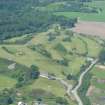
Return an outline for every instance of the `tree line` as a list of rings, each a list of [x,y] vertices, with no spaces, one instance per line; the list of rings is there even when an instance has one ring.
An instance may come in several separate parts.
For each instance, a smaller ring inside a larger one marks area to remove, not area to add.
[[[21,3],[21,0],[8,0],[8,2],[5,0],[0,0],[0,40],[2,40],[10,38],[16,36],[20,36],[26,34],[37,32],[44,31],[47,29],[48,29],[49,25],[51,25],[57,23],[61,24],[63,26],[68,26],[73,27],[75,23],[78,20],[74,19],[69,19],[63,16],[56,16],[52,13],[50,13],[46,11],[37,10],[36,7],[38,6],[45,5],[44,2],[42,2],[38,0],[23,0]],[[53,1],[43,0],[50,3]]]

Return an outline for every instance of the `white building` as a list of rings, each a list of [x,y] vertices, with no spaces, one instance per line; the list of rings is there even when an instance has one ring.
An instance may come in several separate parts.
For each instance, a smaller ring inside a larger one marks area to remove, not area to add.
[[[18,105],[28,105],[26,103],[22,102],[18,102]]]

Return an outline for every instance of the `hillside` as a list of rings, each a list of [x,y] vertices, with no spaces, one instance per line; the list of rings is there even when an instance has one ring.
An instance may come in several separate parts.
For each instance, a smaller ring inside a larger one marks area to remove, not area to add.
[[[6,88],[11,89],[9,88],[14,88],[15,93],[16,93],[14,97],[16,99],[13,101],[14,105],[19,101],[23,100],[23,97],[27,97],[24,101],[29,103],[35,100],[34,99],[33,97],[37,97],[35,99],[36,101],[39,97],[44,101],[41,101],[49,105],[54,105],[54,102],[56,102],[56,98],[54,97],[63,97],[67,100],[68,100],[68,103],[72,103],[72,105],[76,105],[75,101],[71,100],[73,99],[68,99],[68,94],[66,96],[66,91],[62,84],[58,83],[60,82],[56,80],[49,80],[42,78],[37,79],[39,80],[31,80],[26,76],[25,78],[29,81],[24,82],[23,81],[24,85],[20,86],[21,82],[19,80],[22,74],[20,73],[26,73],[25,75],[27,75],[28,69],[30,70],[31,65],[36,65],[39,69],[40,73],[44,74],[43,75],[47,74],[56,76],[57,78],[61,78],[74,86],[79,76],[82,71],[82,66],[87,64],[88,57],[95,58],[97,58],[102,48],[101,44],[98,42],[102,41],[103,43],[103,40],[102,40],[97,37],[84,36],[79,34],[72,33],[69,29],[61,30],[63,29],[57,29],[58,26],[52,26],[54,27],[50,29],[46,32],[38,33],[36,35],[32,35],[31,40],[29,37],[31,37],[28,35],[23,37],[18,37],[6,40],[5,41],[4,43],[0,45],[0,69],[1,74],[0,79],[1,77],[0,82],[1,85],[0,90],[2,90]],[[31,95],[32,91],[35,92],[32,97],[28,98],[27,96]],[[6,79],[8,80],[6,85],[1,81],[6,81]],[[67,80],[68,75],[71,75],[70,80]],[[20,39],[26,43],[17,42],[20,41]],[[43,94],[41,97],[40,94],[41,90]],[[13,84],[9,85],[9,80]],[[51,99],[47,99],[48,97],[52,97]],[[28,38],[26,39],[30,39],[25,41],[26,37]],[[10,67],[13,66],[12,68]]]
[[[105,0],[21,0],[8,0],[8,2],[5,0],[0,0],[0,105],[104,105],[105,101],[105,38],[105,30],[104,32],[105,24]]]

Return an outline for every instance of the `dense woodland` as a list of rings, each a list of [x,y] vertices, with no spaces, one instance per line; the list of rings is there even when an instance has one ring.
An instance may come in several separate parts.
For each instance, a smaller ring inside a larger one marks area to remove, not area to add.
[[[0,38],[1,40],[15,36],[24,35],[24,34],[33,33],[37,31],[42,31],[46,30],[46,27],[47,29],[49,25],[56,23],[60,23],[62,25],[70,26],[70,27],[74,26],[74,24],[76,21],[76,19],[68,19],[64,17],[60,16],[62,17],[54,16],[54,15],[50,13],[45,11],[43,12],[32,7],[34,7],[48,4],[48,3],[53,1],[40,2],[42,1],[38,2],[38,0],[23,0],[21,3],[21,0],[8,0],[8,2],[5,0],[0,0]]]
[[[55,10],[52,12],[47,10],[43,11],[40,7],[45,7],[49,4],[57,2],[64,2],[65,0],[21,0],[8,0],[8,3],[7,0],[0,0],[0,40],[3,40],[14,36],[18,36],[30,33],[33,33],[39,31],[43,31],[47,29],[49,25],[57,23],[61,24],[62,26],[66,26],[73,27],[75,23],[76,21],[77,23],[77,19],[69,19],[63,16],[56,16],[52,13],[55,11],[73,11],[90,12],[98,12],[94,9],[88,9],[88,7],[84,7],[83,3],[86,2],[91,1],[89,0],[78,0],[72,1],[66,0],[66,4],[61,6],[56,10]],[[38,6],[39,8],[39,9],[37,8]]]

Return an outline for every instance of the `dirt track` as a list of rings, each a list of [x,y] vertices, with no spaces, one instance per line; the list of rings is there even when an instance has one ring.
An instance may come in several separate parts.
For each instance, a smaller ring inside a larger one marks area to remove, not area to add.
[[[79,21],[76,25],[76,27],[71,29],[74,30],[72,31],[79,33],[90,35],[98,36],[103,37],[105,37],[105,22],[97,22],[83,21]]]

